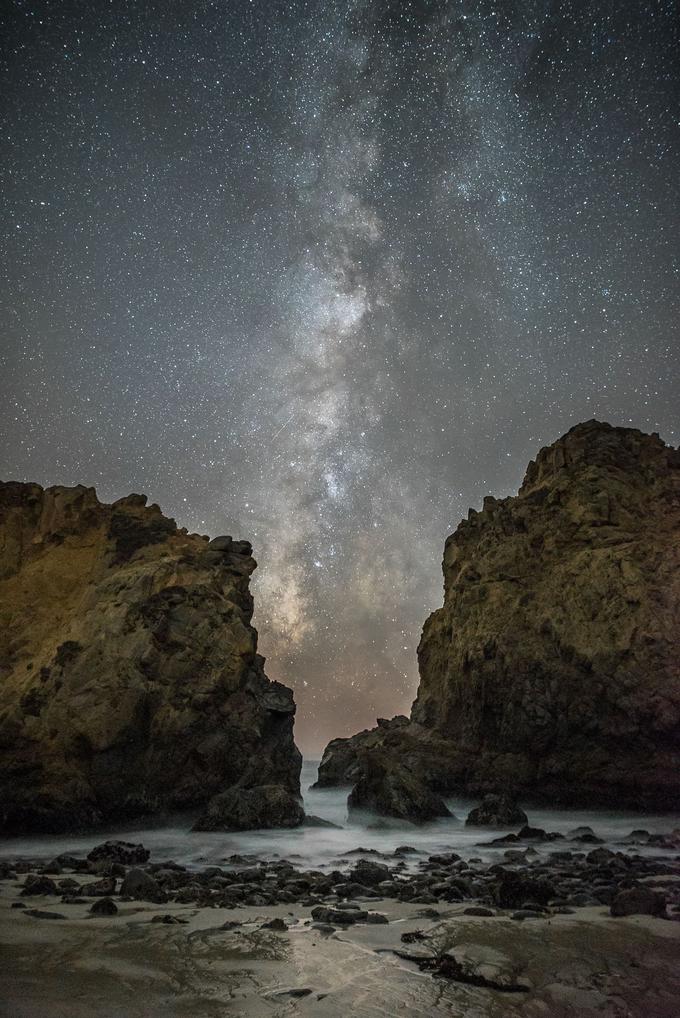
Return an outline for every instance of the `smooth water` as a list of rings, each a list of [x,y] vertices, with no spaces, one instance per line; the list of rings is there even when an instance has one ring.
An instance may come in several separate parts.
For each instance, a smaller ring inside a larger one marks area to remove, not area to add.
[[[51,859],[64,851],[83,856],[96,844],[113,837],[141,843],[151,851],[151,861],[171,860],[193,867],[219,864],[232,854],[252,855],[269,860],[286,858],[303,868],[321,868],[338,865],[342,855],[360,847],[390,854],[400,845],[409,845],[427,854],[455,851],[462,856],[492,860],[502,857],[502,849],[479,847],[483,843],[510,831],[465,828],[464,820],[476,801],[454,796],[446,802],[456,819],[447,818],[422,826],[396,822],[373,827],[355,820],[348,822],[346,804],[348,788],[320,790],[308,788],[316,779],[318,760],[303,763],[302,784],[306,812],[340,825],[342,829],[305,827],[289,830],[262,830],[239,833],[191,832],[191,818],[182,815],[153,825],[118,827],[84,835],[46,835],[0,840],[0,858]],[[610,846],[623,847],[619,843],[634,829],[644,829],[652,833],[666,833],[680,826],[680,814],[655,815],[605,810],[557,810],[533,808],[526,810],[531,825],[564,834],[579,826],[588,826]],[[566,846],[562,842],[533,845],[538,851],[546,853]],[[645,853],[644,847],[634,846],[631,851]],[[658,854],[661,850],[656,848],[648,851]]]

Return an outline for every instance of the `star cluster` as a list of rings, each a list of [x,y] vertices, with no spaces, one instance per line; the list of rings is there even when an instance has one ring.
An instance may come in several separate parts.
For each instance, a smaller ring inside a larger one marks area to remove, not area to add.
[[[440,563],[445,536],[484,495],[515,491],[530,457],[578,421],[594,417],[658,432],[673,445],[680,441],[678,20],[676,3],[609,0],[294,0],[288,3],[240,0],[113,0],[94,4],[17,0],[5,12],[1,68],[3,227],[0,477],[95,486],[102,500],[141,490],[193,531],[250,538],[256,548],[255,619],[269,674],[293,686],[298,704],[297,738],[307,752],[410,706],[417,683],[415,650],[423,620],[441,601]]]

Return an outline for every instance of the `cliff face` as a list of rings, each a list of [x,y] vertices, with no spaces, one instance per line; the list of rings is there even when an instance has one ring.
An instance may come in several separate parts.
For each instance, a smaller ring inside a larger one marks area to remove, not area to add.
[[[471,791],[508,790],[553,801],[677,808],[680,803],[680,454],[653,436],[592,421],[576,427],[532,461],[518,495],[501,500],[486,498],[481,512],[471,512],[445,544],[444,564],[445,604],[427,619],[418,651],[420,683],[406,738],[421,747],[421,762],[434,786]],[[423,733],[448,745],[428,759]]]
[[[143,496],[132,495],[111,505],[100,504],[93,488],[42,488],[35,484],[0,482],[0,830],[69,830],[163,810],[199,807],[232,787],[283,786],[293,804],[299,793],[300,756],[293,741],[294,704],[291,690],[266,678],[251,621],[253,602],[247,585],[255,565],[249,544],[219,537],[212,542],[179,529]]]

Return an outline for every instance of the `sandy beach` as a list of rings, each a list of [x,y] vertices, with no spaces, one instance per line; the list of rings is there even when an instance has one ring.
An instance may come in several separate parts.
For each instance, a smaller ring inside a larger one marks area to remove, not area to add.
[[[198,908],[192,905],[121,902],[116,916],[91,916],[91,899],[80,904],[64,904],[39,896],[20,896],[20,884],[4,883],[0,904],[0,934],[3,962],[0,972],[0,1013],[10,1018],[214,1018],[220,1014],[250,1018],[296,1015],[324,1018],[443,1015],[470,1018],[568,1018],[596,1015],[600,1018],[676,1018],[680,987],[680,922],[644,916],[612,919],[605,907],[576,909],[573,913],[514,922],[509,916],[475,917],[464,914],[463,904],[430,909],[410,903],[373,899],[364,906],[387,917],[388,923],[360,923],[332,932],[313,927],[310,908],[297,905],[227,908]],[[472,979],[525,988],[509,992],[431,975],[400,955],[429,956],[434,949],[451,951]],[[261,927],[276,917],[284,920],[289,929],[278,931]],[[41,918],[27,913],[34,909],[65,918]],[[405,944],[402,936],[417,931],[424,935]]]

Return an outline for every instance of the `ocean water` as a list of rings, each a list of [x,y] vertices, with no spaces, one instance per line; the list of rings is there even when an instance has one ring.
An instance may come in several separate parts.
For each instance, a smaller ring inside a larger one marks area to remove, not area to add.
[[[455,852],[466,858],[474,857],[490,861],[502,858],[503,849],[484,847],[483,843],[517,828],[495,829],[466,828],[464,820],[477,801],[455,796],[446,802],[454,816],[421,826],[397,822],[386,825],[370,817],[348,821],[346,805],[348,788],[321,790],[308,788],[316,780],[318,761],[308,760],[303,763],[302,786],[306,812],[337,824],[339,828],[305,827],[289,830],[264,830],[236,833],[191,832],[192,818],[185,815],[163,819],[154,824],[149,823],[121,826],[84,835],[44,835],[0,840],[0,858],[48,860],[63,852],[84,856],[93,846],[109,838],[140,842],[151,851],[151,861],[171,860],[195,868],[223,864],[231,854],[252,855],[265,860],[287,859],[302,868],[321,869],[341,865],[346,854],[359,848],[392,854],[397,846],[408,845],[426,854]],[[609,847],[641,853],[658,854],[663,850],[624,846],[620,843],[633,829],[644,829],[652,833],[666,833],[680,826],[680,814],[644,814],[603,810],[525,808],[531,825],[566,835],[576,827],[589,826]],[[570,846],[560,841],[533,845],[539,853],[546,853]],[[421,856],[407,857],[404,862],[413,866]]]

